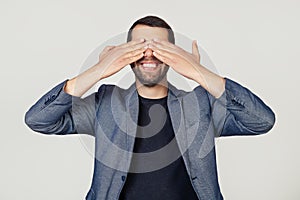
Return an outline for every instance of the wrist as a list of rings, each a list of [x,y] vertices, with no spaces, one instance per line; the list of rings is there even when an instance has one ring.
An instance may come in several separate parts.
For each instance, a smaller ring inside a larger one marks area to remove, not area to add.
[[[66,81],[65,86],[64,84],[63,90],[64,92],[70,95],[74,95],[74,91],[75,85],[76,80],[73,78],[73,79]]]

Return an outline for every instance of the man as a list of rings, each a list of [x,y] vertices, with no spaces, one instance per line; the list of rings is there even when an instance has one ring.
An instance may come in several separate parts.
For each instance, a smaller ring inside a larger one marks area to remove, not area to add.
[[[138,20],[133,24],[128,33],[128,42],[117,46],[107,46],[99,56],[99,62],[74,78],[63,82],[55,87],[41,98],[26,114],[25,120],[27,125],[35,131],[48,134],[62,134],[83,133],[95,136],[95,161],[94,174],[91,188],[87,195],[86,199],[173,199],[223,199],[218,183],[214,142],[214,136],[247,135],[255,135],[268,132],[274,126],[275,116],[271,109],[250,91],[232,80],[220,76],[210,71],[200,64],[200,57],[196,42],[192,42],[192,54],[175,45],[174,33],[169,25],[162,19],[152,16],[148,16]],[[113,75],[130,64],[136,78],[135,82],[129,89],[123,89],[113,85],[102,85],[97,92],[85,98],[79,98],[88,90],[99,81]],[[169,83],[166,76],[169,66],[184,77],[196,82],[200,85],[190,92],[180,91]]]

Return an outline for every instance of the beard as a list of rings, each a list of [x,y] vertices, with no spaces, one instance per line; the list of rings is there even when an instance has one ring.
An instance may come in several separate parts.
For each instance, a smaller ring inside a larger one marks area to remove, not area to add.
[[[152,87],[158,84],[165,78],[169,68],[170,67],[155,58],[151,59],[142,59],[132,64],[131,65],[133,71],[136,77],[140,82],[143,85],[148,87]],[[143,68],[143,62],[146,62],[145,61],[150,62],[148,61],[155,62],[157,65],[153,71],[152,70],[148,71]]]

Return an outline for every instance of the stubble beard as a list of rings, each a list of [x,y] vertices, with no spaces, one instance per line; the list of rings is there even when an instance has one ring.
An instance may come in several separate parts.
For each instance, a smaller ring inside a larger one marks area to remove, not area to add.
[[[166,77],[167,71],[168,73],[169,66],[168,66],[163,63],[160,64],[159,69],[155,73],[149,72],[144,72],[140,69],[143,67],[138,64],[136,62],[132,67],[132,69],[136,77],[142,85],[146,86],[147,87],[153,87],[160,83]]]

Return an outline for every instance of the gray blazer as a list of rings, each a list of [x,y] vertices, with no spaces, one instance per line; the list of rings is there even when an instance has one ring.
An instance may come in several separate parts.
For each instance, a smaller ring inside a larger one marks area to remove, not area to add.
[[[25,116],[25,122],[32,130],[42,133],[63,135],[76,133],[93,135],[95,139],[95,150],[94,173],[91,187],[86,197],[87,200],[118,199],[129,171],[137,126],[138,114],[138,96],[135,84],[126,90],[113,85],[103,85],[93,94],[85,98],[72,97],[63,91],[64,81],[55,87],[38,100],[27,112]],[[223,199],[218,182],[215,151],[215,137],[238,135],[255,135],[268,132],[273,126],[275,121],[275,116],[271,109],[258,97],[238,83],[226,78],[225,91],[220,98],[215,98],[199,85],[190,92],[181,91],[169,84],[167,103],[173,128],[175,133],[175,139],[171,142],[177,142],[194,190],[200,199]],[[142,168],[145,172],[161,168],[169,164],[180,156],[175,154],[170,156],[170,160],[163,162],[155,162],[155,157],[164,152],[172,152],[172,145],[167,145],[156,152],[141,155],[145,164]]]

